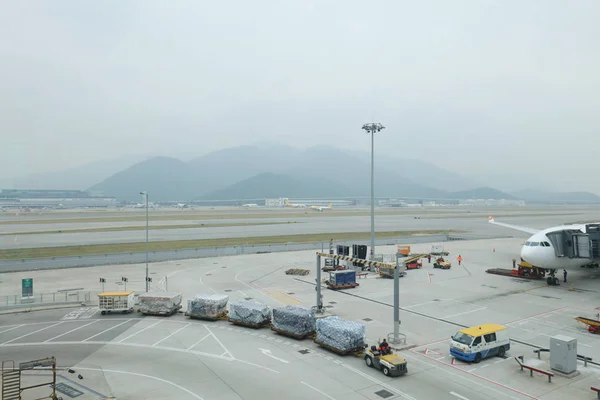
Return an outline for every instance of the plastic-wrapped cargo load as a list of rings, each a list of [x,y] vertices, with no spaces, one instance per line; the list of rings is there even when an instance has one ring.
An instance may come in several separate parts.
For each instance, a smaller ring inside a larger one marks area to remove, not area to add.
[[[182,293],[154,292],[139,294],[139,309],[141,313],[148,314],[172,314],[181,308],[182,297]]]
[[[343,352],[357,349],[364,348],[365,338],[365,325],[353,321],[343,320],[336,316],[321,318],[316,321],[316,334],[317,332],[316,342],[333,348]]]
[[[229,320],[233,322],[238,322],[243,324],[256,325],[261,325],[271,320],[271,311],[267,304],[254,301],[238,301],[230,304]]]
[[[315,316],[313,310],[302,307],[289,305],[287,306],[273,309],[273,327],[278,330],[297,336],[303,336],[311,333],[315,331]]]
[[[216,317],[224,313],[225,313],[227,304],[230,296],[219,294],[198,294],[195,298],[188,300],[187,314],[198,316]]]

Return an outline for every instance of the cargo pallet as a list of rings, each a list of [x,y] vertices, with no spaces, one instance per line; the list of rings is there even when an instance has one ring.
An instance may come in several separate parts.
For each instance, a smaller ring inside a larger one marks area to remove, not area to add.
[[[312,332],[307,333],[303,335],[300,335],[278,329],[273,326],[271,326],[271,330],[275,332],[284,336],[285,336],[300,340],[308,338],[314,338],[316,333],[314,331]]]
[[[287,275],[296,275],[305,276],[309,274],[310,272],[309,270],[305,269],[288,269],[290,270],[286,270],[285,273]]]
[[[339,355],[349,355],[362,356],[364,353],[364,348],[366,348],[366,345],[363,345],[363,347],[347,350],[342,350],[326,344],[322,342],[315,339],[314,342],[315,343],[320,346]]]
[[[507,269],[499,268],[489,269],[485,271],[488,273],[497,275],[514,277],[518,278],[536,280],[540,280],[544,279],[544,275],[540,274],[541,275],[530,274],[529,271],[523,271],[524,268],[520,267],[519,269]]]
[[[328,281],[325,282],[329,289],[336,290],[352,288],[359,286],[359,283],[349,283],[337,285],[332,284]]]
[[[270,325],[272,321],[268,320],[264,321],[263,322],[258,324],[245,322],[233,320],[230,317],[228,321],[235,325],[253,328],[258,329],[266,327]]]
[[[149,311],[145,311],[137,310],[144,315],[159,316],[170,316],[176,314],[182,307],[181,305],[169,311],[161,311],[157,312]]]
[[[210,316],[198,314],[194,314],[187,312],[184,315],[194,319],[198,319],[212,321],[222,320],[226,320],[228,319],[227,315],[229,311],[226,311],[216,316]]]

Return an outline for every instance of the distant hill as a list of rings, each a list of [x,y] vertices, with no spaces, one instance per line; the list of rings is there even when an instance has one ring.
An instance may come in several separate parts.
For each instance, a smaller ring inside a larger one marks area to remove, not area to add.
[[[141,202],[140,191],[148,191],[150,201],[185,200],[196,197],[198,192],[197,188],[202,186],[201,175],[197,174],[189,168],[188,164],[178,159],[166,157],[156,157],[149,160],[143,161],[116,174],[91,187],[91,191],[100,191],[107,195],[114,196],[119,200]]]
[[[346,186],[329,181],[323,180],[304,180],[291,177],[287,175],[268,173],[263,173],[234,184],[226,188],[212,192],[202,197],[207,200],[246,199],[258,199],[268,197],[288,197],[292,198],[307,197],[342,197],[347,195],[350,189]]]
[[[529,202],[546,203],[576,203],[587,204],[600,203],[600,196],[589,192],[555,192],[531,190],[521,190],[523,191],[514,192],[513,195]]]
[[[140,201],[139,191],[148,190],[152,201],[174,200],[179,201],[190,201],[196,199],[223,199],[279,197],[370,197],[370,154],[366,152],[348,151],[330,147],[319,146],[303,149],[276,144],[258,145],[232,147],[213,152],[186,162],[171,157],[154,157],[130,166],[108,176],[89,188],[126,201]],[[483,187],[468,179],[422,160],[410,160],[397,158],[383,151],[375,159],[375,197],[449,198],[522,199],[528,201],[549,198],[558,201],[600,202],[600,198],[590,193],[554,194],[529,192],[508,194],[488,187]]]
[[[376,166],[405,177],[409,179],[413,182],[440,190],[449,192],[473,189],[482,186],[474,181],[454,172],[439,167],[425,160],[419,159],[405,159],[391,156],[385,154],[377,154],[375,162]],[[366,152],[353,152],[352,154],[370,163],[370,153]]]
[[[498,200],[502,199],[509,200],[516,200],[517,197],[492,188],[484,187],[470,190],[458,191],[450,193],[450,198],[457,199],[491,199]]]

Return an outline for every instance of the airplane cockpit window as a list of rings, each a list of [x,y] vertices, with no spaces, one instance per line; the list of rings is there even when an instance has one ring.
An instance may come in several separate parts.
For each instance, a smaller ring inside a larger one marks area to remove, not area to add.
[[[527,243],[526,241],[524,245],[526,246],[530,246],[531,242],[527,241]]]
[[[544,242],[546,247],[551,247],[551,244],[548,242]]]
[[[540,243],[538,242],[531,242],[530,245],[533,246],[539,246]]]

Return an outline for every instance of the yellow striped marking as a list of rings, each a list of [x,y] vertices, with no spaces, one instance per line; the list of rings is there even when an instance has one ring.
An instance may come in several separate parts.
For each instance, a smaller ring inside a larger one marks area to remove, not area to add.
[[[267,292],[271,297],[280,302],[287,305],[297,305],[302,303],[300,300],[279,290],[267,290]]]

